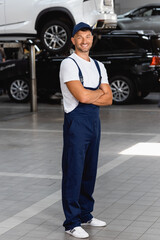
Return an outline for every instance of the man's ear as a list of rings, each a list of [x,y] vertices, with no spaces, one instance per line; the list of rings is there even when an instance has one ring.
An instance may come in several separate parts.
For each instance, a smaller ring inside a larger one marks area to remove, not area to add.
[[[71,40],[73,45],[75,45],[75,40],[72,36]]]

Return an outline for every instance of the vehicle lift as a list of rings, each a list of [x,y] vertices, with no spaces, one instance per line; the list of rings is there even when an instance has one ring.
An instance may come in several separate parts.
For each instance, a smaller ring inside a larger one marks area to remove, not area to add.
[[[30,107],[30,111],[33,112],[37,112],[37,89],[36,76],[36,72],[35,53],[35,42],[36,38],[30,37],[30,38],[14,36],[0,36],[0,44],[4,46],[2,47],[9,48],[22,48],[24,44],[29,47],[29,51],[30,71],[30,80],[31,92]]]

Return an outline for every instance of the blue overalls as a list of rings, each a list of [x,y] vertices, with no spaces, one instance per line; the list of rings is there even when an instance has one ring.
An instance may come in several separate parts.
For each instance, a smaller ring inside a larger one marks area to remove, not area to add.
[[[63,225],[65,228],[65,230],[69,230],[86,222],[92,219],[91,211],[93,211],[94,201],[92,196],[94,189],[96,177],[98,157],[99,150],[100,136],[100,127],[99,110],[99,106],[91,104],[86,104],[81,103],[72,111],[64,115],[63,137],[64,141],[62,161],[62,169],[63,173],[62,186],[62,199],[63,207],[66,219]],[[86,88],[89,89],[94,90],[98,89],[101,83],[101,73],[100,68],[98,63],[94,60],[100,76],[98,86],[95,88]],[[73,58],[72,60],[76,63],[79,70],[79,77],[82,84],[83,84],[83,78],[81,70],[76,62]]]

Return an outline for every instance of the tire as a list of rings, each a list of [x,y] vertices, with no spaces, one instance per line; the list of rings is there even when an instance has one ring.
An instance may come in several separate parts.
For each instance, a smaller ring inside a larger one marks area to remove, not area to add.
[[[122,76],[116,76],[112,78],[111,77],[110,82],[109,80],[112,91],[113,97],[113,103],[119,105],[132,103],[135,98],[136,94],[135,93],[135,87],[133,83],[129,78]]]
[[[19,78],[14,79],[10,81],[9,85],[7,91],[8,89],[8,94],[11,100],[18,103],[24,103],[29,101],[30,95],[30,91],[29,82],[25,79],[19,77]]]
[[[46,50],[54,54],[63,53],[61,52],[65,53],[68,49],[68,52],[71,45],[71,40],[70,42],[71,36],[71,28],[70,28],[64,23],[60,21],[53,20],[44,25],[40,34],[40,39],[43,46]]]

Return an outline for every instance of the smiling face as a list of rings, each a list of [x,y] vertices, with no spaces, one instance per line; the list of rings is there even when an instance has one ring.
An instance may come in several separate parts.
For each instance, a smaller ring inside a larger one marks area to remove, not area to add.
[[[78,52],[85,53],[89,53],[89,51],[92,46],[93,40],[93,36],[90,30],[87,30],[83,31],[79,30],[74,36],[74,37],[71,38],[72,43],[75,45],[75,50],[78,54]]]

